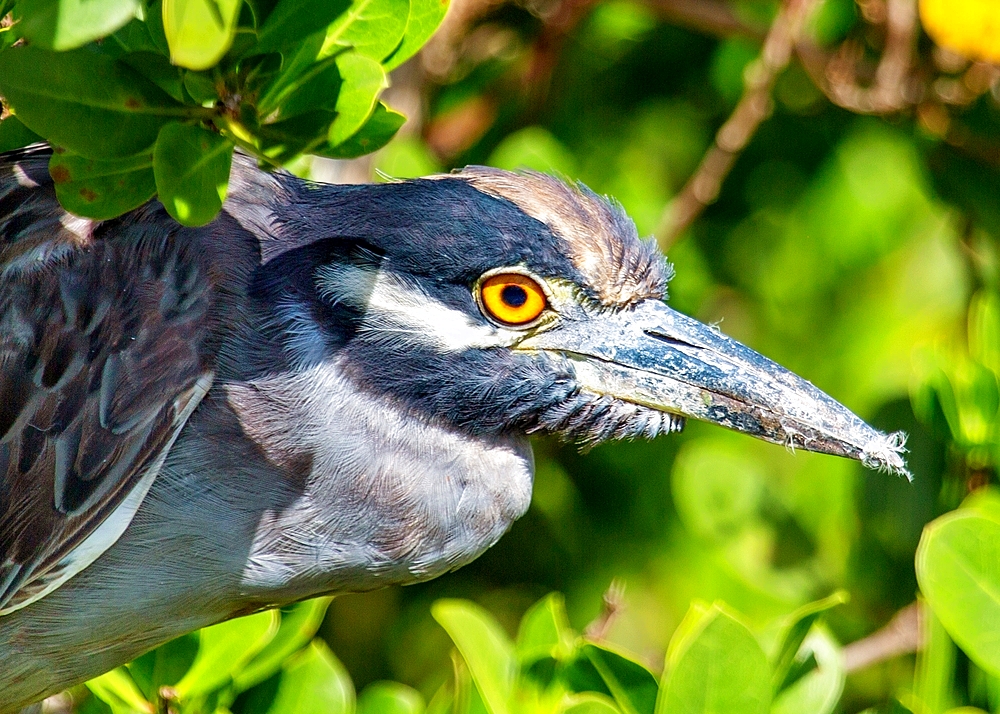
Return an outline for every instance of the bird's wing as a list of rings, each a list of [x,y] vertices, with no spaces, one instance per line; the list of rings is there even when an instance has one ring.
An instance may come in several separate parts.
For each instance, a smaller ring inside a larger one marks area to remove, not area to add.
[[[193,247],[181,240],[171,240],[168,228],[127,218],[103,224],[71,216],[58,205],[47,170],[47,152],[32,150],[0,156],[0,616],[46,595],[88,565],[116,541],[133,517],[182,426],[211,385],[211,366],[199,352],[206,330],[210,285]]]

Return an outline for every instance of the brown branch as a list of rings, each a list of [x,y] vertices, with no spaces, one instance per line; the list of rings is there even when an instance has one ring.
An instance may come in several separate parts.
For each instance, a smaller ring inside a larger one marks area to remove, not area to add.
[[[922,617],[918,603],[914,602],[899,611],[887,625],[869,636],[845,646],[843,650],[844,667],[847,673],[855,672],[901,655],[915,652],[922,647]]]
[[[708,35],[720,37],[743,36],[758,40],[763,40],[767,29],[745,23],[734,13],[730,4],[721,0],[647,0],[646,6],[663,20]]]
[[[603,605],[602,612],[590,623],[586,627],[584,631],[585,637],[598,643],[605,639],[611,627],[625,609],[625,586],[624,582],[616,578],[611,583],[603,596]]]
[[[708,150],[699,166],[682,190],[665,209],[656,235],[662,248],[666,251],[678,239],[704,209],[717,199],[723,181],[755,132],[771,111],[771,94],[777,78],[789,63],[793,48],[797,43],[805,20],[819,0],[788,0],[775,18],[767,35],[760,55],[745,73],[744,93],[730,117],[717,132],[713,146]]]
[[[885,25],[886,38],[883,51],[875,71],[872,83],[866,87],[858,83],[858,66],[863,53],[861,46],[854,42],[845,42],[833,56],[826,56],[811,47],[799,52],[799,56],[814,82],[834,104],[856,113],[867,114],[884,114],[893,113],[914,105],[920,98],[919,85],[911,75],[918,29],[917,0],[885,0],[885,5],[868,0],[864,8],[866,17],[877,23]]]

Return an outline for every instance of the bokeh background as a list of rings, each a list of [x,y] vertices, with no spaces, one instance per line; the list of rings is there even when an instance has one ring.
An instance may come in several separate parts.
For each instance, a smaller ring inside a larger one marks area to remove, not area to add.
[[[296,170],[325,181],[357,181],[422,175],[472,163],[554,172],[619,199],[644,234],[657,236],[677,270],[669,295],[672,306],[719,328],[812,381],[880,429],[907,431],[912,484],[832,457],[795,453],[698,423],[652,443],[611,443],[581,454],[574,445],[536,440],[537,474],[532,508],[495,547],[473,564],[430,583],[336,598],[321,631],[360,688],[375,679],[396,679],[430,693],[450,675],[449,641],[428,610],[438,597],[468,597],[482,604],[513,631],[524,609],[550,590],[564,591],[573,625],[580,630],[602,615],[602,595],[614,581],[625,589],[604,634],[660,668],[669,638],[693,599],[723,599],[759,626],[805,602],[844,588],[852,599],[826,617],[834,637],[845,644],[867,637],[915,599],[914,554],[924,523],[957,505],[969,491],[996,479],[989,443],[997,379],[986,385],[979,435],[966,439],[940,396],[963,373],[969,300],[996,287],[1000,205],[1000,83],[984,44],[945,50],[933,43],[933,19],[912,0],[796,0],[785,7],[771,0],[453,0],[445,24],[422,54],[396,71],[385,101],[410,116],[399,136],[380,153],[350,162],[304,158]],[[840,711],[853,712],[887,702],[913,680],[914,656],[903,654],[849,673]]]

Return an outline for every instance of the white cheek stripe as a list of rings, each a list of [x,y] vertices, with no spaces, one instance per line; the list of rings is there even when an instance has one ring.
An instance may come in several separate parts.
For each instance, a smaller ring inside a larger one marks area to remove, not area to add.
[[[391,272],[351,265],[327,265],[318,270],[320,293],[335,304],[340,303],[348,304],[363,310],[364,314],[360,330],[387,342],[403,341],[407,344],[421,344],[448,351],[463,351],[469,349],[512,345],[520,335],[472,320],[468,315],[430,296],[417,285]]]

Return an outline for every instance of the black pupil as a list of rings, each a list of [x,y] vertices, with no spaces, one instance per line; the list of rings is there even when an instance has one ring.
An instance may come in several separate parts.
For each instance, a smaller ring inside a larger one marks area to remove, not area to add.
[[[526,290],[522,287],[518,285],[506,285],[501,292],[501,298],[505,304],[511,307],[518,308],[524,305],[528,298]]]

